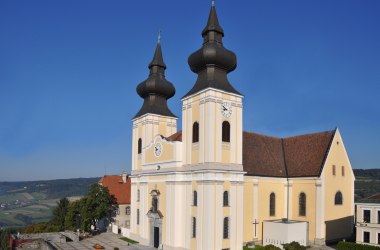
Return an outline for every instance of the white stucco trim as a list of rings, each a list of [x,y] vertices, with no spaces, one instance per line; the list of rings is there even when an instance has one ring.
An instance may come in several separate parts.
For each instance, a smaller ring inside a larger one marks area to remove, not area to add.
[[[228,92],[214,88],[210,87],[207,88],[202,90],[186,97],[181,99],[182,102],[184,102],[194,97],[195,96],[203,94],[208,91],[212,90],[216,92],[223,93],[221,94],[226,94],[240,98],[241,98],[245,97],[243,95],[239,95],[234,93]]]
[[[151,113],[147,113],[143,115],[135,118],[131,120],[133,121],[131,122],[134,122],[140,119],[143,120],[144,120],[149,116],[154,116],[159,117],[172,119],[176,120],[179,118],[177,117],[165,116],[157,114]]]

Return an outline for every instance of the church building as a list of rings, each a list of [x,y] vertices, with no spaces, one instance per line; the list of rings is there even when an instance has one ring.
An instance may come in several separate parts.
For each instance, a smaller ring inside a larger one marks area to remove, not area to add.
[[[243,130],[243,94],[238,91],[238,86],[228,81],[228,74],[236,68],[237,56],[223,45],[224,30],[219,23],[215,7],[212,3],[207,23],[202,32],[201,48],[190,55],[188,61],[191,70],[198,75],[193,87],[182,97],[182,129],[177,129],[177,116],[173,114],[167,104],[167,100],[175,95],[175,86],[165,78],[166,66],[164,62],[160,42],[158,42],[153,58],[149,65],[149,77],[137,86],[137,93],[144,101],[141,108],[133,118],[130,237],[142,244],[165,249],[231,249],[241,250],[245,244],[272,244],[277,246],[295,240],[304,245],[322,245],[327,242],[350,237],[353,231],[354,201],[354,175],[339,129],[285,138],[278,138]]]

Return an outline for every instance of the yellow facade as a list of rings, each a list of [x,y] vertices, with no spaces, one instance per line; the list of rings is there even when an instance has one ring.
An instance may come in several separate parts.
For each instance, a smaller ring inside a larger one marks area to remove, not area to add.
[[[182,98],[182,130],[176,134],[177,130],[176,118],[166,111],[167,117],[162,111],[148,105],[150,100],[156,101],[158,106],[167,108],[166,100],[174,95],[168,83],[163,84],[165,67],[158,43],[154,59],[150,65],[150,76],[137,91],[144,100],[143,114],[133,120],[132,152],[131,223],[130,237],[143,244],[168,249],[186,250],[190,249],[205,250],[218,249],[241,250],[243,245],[248,243],[265,244],[264,238],[265,224],[296,222],[307,226],[302,241],[308,245],[323,245],[327,241],[340,239],[351,235],[354,210],[354,175],[338,129],[309,137],[301,142],[293,138],[284,142],[286,138],[277,138],[243,132],[243,97],[229,82],[226,75],[236,68],[236,56],[221,45],[224,33],[219,25],[213,4],[208,25],[203,33],[204,39],[203,47],[189,57],[189,63],[192,70],[198,74],[197,81],[192,89]],[[298,149],[310,148],[311,153],[300,160]],[[342,205],[336,198],[339,191],[343,198]],[[289,162],[294,168],[288,167],[286,157],[291,158]],[[288,174],[288,169],[294,171],[294,175]],[[308,172],[303,172],[303,168],[309,168]]]

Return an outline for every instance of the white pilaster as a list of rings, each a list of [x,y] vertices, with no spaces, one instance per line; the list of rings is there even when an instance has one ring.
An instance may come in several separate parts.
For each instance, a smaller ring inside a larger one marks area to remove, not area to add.
[[[235,248],[236,250],[240,250],[243,243],[243,194],[244,190],[243,183],[239,182],[238,184],[237,182],[237,194],[236,213],[236,237]]]
[[[230,248],[234,250],[237,242],[236,240],[237,236],[237,219],[238,209],[237,204],[238,206],[238,200],[237,196],[238,194],[237,183],[235,182],[231,182],[230,199],[230,213],[229,218],[230,226],[229,230]]]
[[[316,242],[322,243],[324,241],[325,237],[325,226],[324,208],[325,210],[324,201],[324,188],[323,181],[319,179],[316,183],[316,192],[317,196],[316,201]]]
[[[251,223],[259,222],[258,213],[259,202],[258,195],[259,184],[258,179],[254,179],[253,182],[253,222]],[[258,241],[257,240],[259,236],[258,233],[259,227],[258,225],[253,224],[253,235],[254,241]]]

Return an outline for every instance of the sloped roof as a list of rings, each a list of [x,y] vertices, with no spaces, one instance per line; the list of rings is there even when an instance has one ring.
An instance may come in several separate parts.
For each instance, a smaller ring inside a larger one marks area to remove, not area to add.
[[[369,203],[379,203],[380,201],[380,193],[378,193],[373,195],[372,195],[368,197],[361,199],[360,202]]]
[[[115,196],[116,199],[118,204],[130,204],[131,196],[131,180],[127,175],[127,179],[125,183],[122,180],[122,176],[114,175],[110,176],[106,175],[100,179],[98,183],[109,189],[110,194]]]
[[[182,141],[182,130],[178,131],[177,133],[173,134],[165,139],[169,140],[167,141]]]
[[[318,177],[321,173],[325,159],[329,151],[330,146],[336,130],[314,133],[285,138],[278,138],[251,132],[243,131],[243,168],[247,175],[257,176],[280,177]],[[172,141],[182,141],[182,130],[168,137],[167,140]]]
[[[282,177],[286,177],[286,171],[283,152],[282,145],[282,139],[243,131],[243,168],[249,175],[264,176]]]
[[[336,130],[323,132],[308,134],[285,138],[277,138],[259,134],[247,132],[243,132],[243,167],[248,175],[259,176],[284,177],[319,177],[322,170],[325,159],[327,156],[335,131]]]

